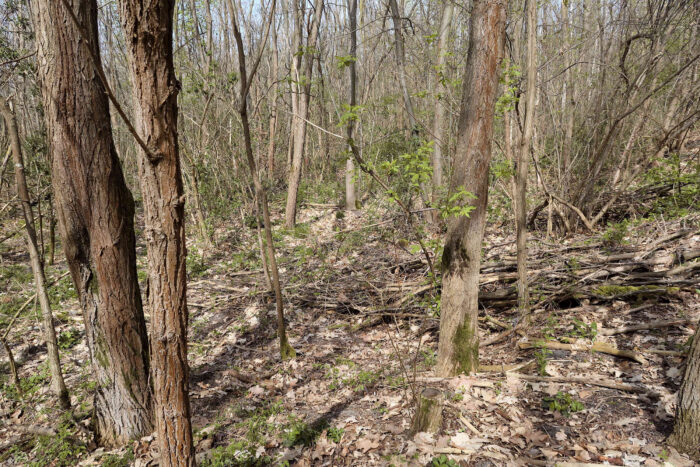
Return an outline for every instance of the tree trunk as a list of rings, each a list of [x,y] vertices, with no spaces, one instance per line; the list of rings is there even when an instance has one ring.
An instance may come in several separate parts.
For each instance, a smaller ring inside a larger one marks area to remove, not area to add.
[[[447,111],[447,104],[440,94],[448,90],[443,84],[445,78],[448,47],[448,42],[451,28],[454,6],[450,0],[444,2],[437,49],[437,73],[438,79],[435,88],[438,96],[435,107],[435,115],[433,132],[435,140],[434,150],[432,156],[432,163],[433,175],[432,173],[433,194],[432,199],[433,203],[437,203],[437,190],[442,184],[442,163],[443,155],[447,146],[445,130],[445,122]],[[437,221],[437,216],[432,216],[434,221]]]
[[[282,291],[274,246],[269,208],[266,192],[261,182],[253,154],[247,105],[248,99],[249,83],[254,78],[258,62],[253,65],[250,77],[248,74],[241,35],[235,15],[232,16],[233,32],[237,47],[240,78],[240,104],[238,111],[242,122],[244,137],[245,152],[255,190],[256,214],[262,211],[267,252],[267,261],[270,269],[272,286],[275,295],[276,303],[277,320],[281,359],[284,360],[295,357],[296,353],[289,343],[286,333],[286,326],[284,319]]]
[[[270,108],[269,131],[269,136],[267,154],[267,160],[268,178],[274,181],[275,161],[275,137],[277,129],[278,100],[278,75],[279,59],[277,39],[276,23],[273,16],[271,27],[271,48],[272,52],[271,67],[269,79],[270,83]]]
[[[357,55],[357,0],[349,0],[349,24],[350,34],[349,71],[349,101],[350,111],[353,112],[356,105],[356,65],[355,63]],[[352,211],[356,210],[356,202],[354,157],[348,157],[346,164],[345,183],[346,193],[345,206],[346,210]],[[347,123],[346,132],[348,141],[352,141],[355,122],[353,118],[349,118]],[[350,151],[355,151],[356,145],[354,144],[349,144]]]
[[[461,105],[454,169],[450,185],[451,193],[463,189],[477,196],[471,215],[454,217],[449,221],[442,262],[443,266],[442,307],[436,372],[441,376],[454,375],[463,372],[470,373],[478,368],[478,340],[477,325],[478,303],[478,281],[482,239],[487,212],[488,178],[495,105],[498,89],[498,77],[504,46],[506,0],[474,0],[470,18],[469,33],[469,47],[463,82],[463,95]]]
[[[121,445],[152,432],[152,397],[149,382],[148,340],[137,275],[134,226],[134,201],[126,185],[113,140],[107,95],[92,63],[93,59],[88,48],[99,58],[98,42],[97,7],[95,0],[72,0],[70,6],[82,28],[78,31],[62,1],[37,0],[33,14],[37,33],[39,73],[41,78],[49,145],[53,155],[52,178],[55,204],[63,246],[82,309],[92,369],[97,385],[94,404],[94,424],[99,442],[109,446]]]
[[[134,95],[134,112],[137,130],[148,143],[149,153],[139,148],[138,155],[139,175],[145,213],[145,233],[148,255],[148,303],[152,318],[151,332],[152,377],[155,402],[155,418],[160,447],[161,465],[195,465],[188,392],[189,384],[189,370],[187,360],[187,331],[188,317],[186,295],[186,260],[184,197],[177,134],[177,96],[180,86],[174,74],[172,36],[174,0],[152,0],[146,9],[141,0],[119,0]]]
[[[410,135],[414,136],[418,136],[419,130],[415,115],[414,110],[406,81],[406,74],[405,70],[406,64],[403,31],[403,19],[398,6],[397,0],[389,0],[392,18],[395,43],[395,52],[398,70],[399,80],[406,112],[408,116],[410,128]]]
[[[61,369],[56,336],[45,279],[43,264],[38,248],[34,219],[24,169],[24,164],[17,124],[14,113],[6,100],[0,98],[0,111],[4,119],[11,146],[15,168],[15,179],[17,191],[17,196],[21,204],[25,227],[25,238],[30,257],[30,262],[42,314],[44,333],[48,356],[48,363],[51,375],[51,387],[58,400],[61,407],[65,409],[70,408],[70,400]]]
[[[679,393],[676,411],[676,418],[673,432],[668,441],[670,445],[674,446],[680,451],[688,454],[696,460],[700,460],[700,325],[694,336],[690,352],[687,359],[687,364]]]
[[[527,0],[527,7],[527,78],[526,103],[524,127],[520,147],[517,167],[516,188],[517,193],[516,210],[516,235],[518,280],[517,284],[518,296],[518,307],[522,315],[527,313],[529,308],[529,297],[527,279],[527,191],[528,159],[530,155],[534,124],[535,101],[537,72],[536,54],[537,20],[537,5],[536,0]]]
[[[291,166],[288,187],[288,192],[285,211],[285,227],[289,229],[294,228],[296,221],[298,189],[300,185],[306,138],[306,130],[309,113],[310,96],[314,57],[324,5],[323,0],[319,0],[316,5],[312,23],[306,46],[303,51],[303,57],[301,57],[302,50],[297,51],[296,63],[295,67],[300,65],[301,58],[305,59],[303,75],[291,77],[296,81],[299,94],[297,98],[296,115],[293,116],[293,148]],[[303,20],[303,11],[298,11],[297,16]],[[302,28],[302,24],[298,23],[296,28]],[[301,40],[298,41],[301,47]]]

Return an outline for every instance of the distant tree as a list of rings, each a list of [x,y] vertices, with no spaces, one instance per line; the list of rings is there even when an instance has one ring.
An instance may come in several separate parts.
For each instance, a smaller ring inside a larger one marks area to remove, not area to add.
[[[350,49],[347,62],[349,73],[349,97],[348,101],[349,111],[353,113],[356,105],[356,80],[357,40],[357,0],[349,0],[348,12],[350,39]],[[345,209],[351,211],[356,209],[356,197],[354,155],[352,157],[348,157],[346,162],[345,185]],[[346,132],[348,141],[352,141],[355,124],[355,118],[348,118]],[[348,144],[348,148],[351,152],[357,150],[356,144]]]
[[[320,0],[315,3],[313,17],[306,43],[303,42],[303,34],[305,19],[305,10],[306,0],[294,0],[295,38],[296,49],[292,51],[293,55],[291,75],[293,93],[292,96],[293,124],[291,136],[293,141],[291,163],[288,184],[288,189],[285,213],[285,228],[293,228],[296,223],[297,204],[298,192],[301,180],[307,125],[310,109],[311,86],[314,60],[324,6],[324,1]]]
[[[469,46],[463,82],[463,93],[461,105],[454,168],[450,183],[451,193],[467,192],[476,196],[470,216],[455,216],[449,220],[442,260],[443,276],[439,344],[436,370],[439,375],[445,376],[475,371],[478,367],[478,337],[477,328],[480,257],[486,215],[488,184],[495,105],[497,95],[500,63],[503,56],[506,8],[506,0],[474,0],[469,25]],[[463,196],[462,203],[470,203],[470,196]]]

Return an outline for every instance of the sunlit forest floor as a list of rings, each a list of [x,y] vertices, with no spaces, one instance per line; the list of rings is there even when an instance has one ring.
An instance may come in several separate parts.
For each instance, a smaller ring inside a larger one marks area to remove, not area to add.
[[[411,232],[400,217],[393,217],[385,207],[370,206],[356,213],[344,213],[332,207],[305,207],[293,232],[275,226],[290,340],[298,355],[292,360],[281,362],[276,338],[275,305],[262,271],[256,230],[247,225],[215,230],[216,248],[205,250],[192,240],[188,259],[189,279],[191,401],[198,456],[201,465],[514,465],[546,465],[581,462],[621,465],[694,465],[663,443],[671,428],[676,395],[683,369],[683,355],[700,315],[697,253],[700,248],[699,215],[672,221],[649,220],[613,226],[597,234],[545,240],[541,231],[532,232],[529,247],[532,314],[523,320],[515,305],[515,245],[511,227],[492,223],[487,229],[483,255],[480,329],[482,342],[497,341],[481,348],[481,373],[441,380],[432,371],[436,358],[440,290],[430,280],[426,261],[415,250]],[[9,342],[19,363],[24,394],[20,397],[10,384],[3,352],[0,441],[0,463],[46,465],[157,465],[157,445],[150,436],[114,452],[97,449],[75,424],[88,428],[92,386],[80,310],[68,277],[61,278],[51,289],[63,365],[72,397],[74,420],[62,418],[50,397],[38,311],[31,305],[10,331]],[[4,329],[14,311],[33,294],[31,274],[20,236],[0,244],[0,318]],[[441,434],[410,433],[414,393],[427,386],[442,388],[447,396]],[[50,281],[62,276],[67,269],[59,251],[56,264],[46,270]],[[27,427],[46,427],[49,436],[33,434]],[[645,324],[652,329],[627,328]]]

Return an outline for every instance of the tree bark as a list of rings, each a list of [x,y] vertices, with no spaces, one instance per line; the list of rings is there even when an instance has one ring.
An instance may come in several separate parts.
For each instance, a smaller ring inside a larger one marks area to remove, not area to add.
[[[454,170],[450,184],[451,192],[463,189],[473,193],[477,198],[473,203],[475,208],[468,217],[462,216],[454,217],[449,221],[442,261],[443,267],[442,305],[436,373],[442,377],[464,372],[469,373],[478,369],[478,339],[477,326],[478,304],[478,282],[482,239],[487,212],[488,179],[495,106],[498,88],[498,75],[504,47],[506,0],[475,0],[470,18],[469,33],[469,47],[463,82],[463,94],[460,114]]]
[[[48,363],[51,375],[51,387],[58,400],[60,406],[65,409],[70,408],[70,399],[62,374],[55,330],[47,289],[43,262],[38,248],[34,217],[32,210],[24,169],[24,164],[17,124],[14,113],[8,102],[0,97],[0,111],[4,119],[10,141],[15,169],[15,180],[17,191],[17,196],[20,202],[25,223],[25,238],[30,257],[30,262],[42,314],[44,333],[48,356]]]
[[[518,160],[516,176],[516,236],[518,280],[517,284],[518,296],[518,308],[522,314],[527,313],[529,308],[529,296],[527,280],[527,191],[528,159],[530,155],[534,125],[537,70],[536,56],[537,18],[537,5],[536,0],[527,0],[527,29],[528,33],[527,42],[527,81],[525,119]]]
[[[678,398],[674,428],[673,432],[668,441],[673,446],[680,451],[688,454],[696,460],[700,460],[700,325],[694,336]]]
[[[148,261],[148,303],[152,318],[151,327],[152,380],[154,393],[156,427],[160,446],[161,466],[188,466],[195,465],[188,392],[189,384],[189,370],[187,360],[187,330],[188,316],[186,296],[186,260],[184,197],[177,134],[178,107],[177,96],[180,86],[174,74],[172,32],[175,0],[152,0],[146,6],[142,0],[119,0],[134,97],[134,112],[137,130],[148,143],[150,155],[140,148],[138,152],[139,178],[144,201],[145,227]]]
[[[134,201],[126,185],[112,136],[108,98],[93,65],[92,53],[99,57],[96,0],[72,0],[69,5],[47,0],[37,0],[33,13],[37,35],[38,59],[49,145],[53,156],[52,179],[59,229],[72,278],[81,304],[92,369],[97,384],[94,403],[94,425],[99,443],[109,446],[123,445],[152,431],[152,398],[149,382],[148,340],[137,276],[134,225]],[[81,27],[82,33],[70,18],[67,6],[71,8]]]

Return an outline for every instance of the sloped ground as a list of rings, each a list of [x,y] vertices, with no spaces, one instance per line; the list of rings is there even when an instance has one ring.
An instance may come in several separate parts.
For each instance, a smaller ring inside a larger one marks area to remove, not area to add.
[[[274,303],[261,272],[255,230],[217,231],[218,249],[203,256],[192,247],[189,264],[191,399],[199,460],[208,465],[424,465],[432,460],[435,465],[544,465],[567,462],[608,463],[614,465],[693,465],[663,443],[671,428],[675,399],[683,369],[683,354],[700,314],[697,259],[684,260],[700,247],[697,217],[673,222],[644,222],[622,233],[610,230],[601,236],[553,240],[532,239],[530,257],[534,304],[529,326],[511,307],[515,246],[512,238],[495,229],[487,234],[483,281],[482,341],[501,339],[480,349],[484,373],[442,380],[430,372],[436,357],[439,292],[429,283],[427,264],[413,250],[410,233],[399,219],[391,219],[384,210],[368,208],[357,214],[337,215],[335,209],[305,209],[295,232],[276,230],[290,339],[299,357],[281,363],[275,334]],[[0,460],[9,465],[48,458],[58,443],[20,431],[19,425],[55,428],[69,464],[156,465],[157,445],[151,436],[110,454],[93,448],[83,433],[68,424],[68,434],[59,431],[42,364],[45,358],[38,321],[29,313],[10,334],[10,343],[22,365],[20,375],[35,390],[20,399],[5,388],[1,397]],[[65,348],[62,357],[78,420],[88,424],[90,383],[77,302],[66,291],[56,311]],[[442,434],[408,433],[414,409],[413,392],[428,386],[444,389],[447,398]],[[633,352],[635,360],[587,350],[594,341]],[[22,263],[20,242],[3,251],[3,267]],[[0,297],[4,301],[32,293],[28,281]],[[653,322],[662,328],[632,331],[623,327]],[[581,351],[543,348],[553,342],[577,346]],[[61,275],[61,265],[50,271],[50,277]]]

